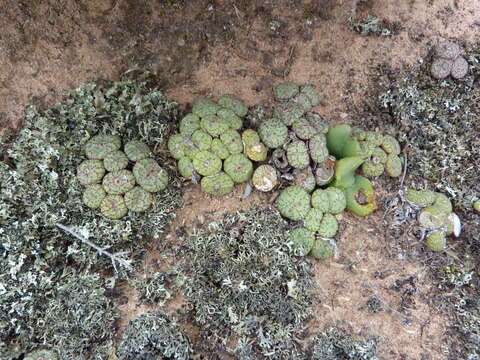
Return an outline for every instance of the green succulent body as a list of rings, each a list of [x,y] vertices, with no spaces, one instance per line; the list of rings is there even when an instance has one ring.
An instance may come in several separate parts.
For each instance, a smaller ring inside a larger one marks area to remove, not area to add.
[[[205,176],[209,176],[213,175],[217,173],[221,170],[222,166],[222,161],[219,157],[208,151],[201,151],[196,154],[193,160],[193,167],[200,175]]]
[[[327,145],[326,138],[324,134],[320,133],[313,136],[309,141],[309,152],[311,157],[314,162],[321,163],[327,159],[329,155]]]
[[[345,195],[343,191],[337,188],[332,187],[328,187],[325,191],[327,194],[329,201],[329,210],[328,212],[332,214],[338,214],[344,211],[346,207],[346,199]]]
[[[299,92],[299,86],[296,84],[292,82],[283,82],[275,87],[273,91],[274,97],[277,101],[287,100],[292,98],[296,96]]]
[[[474,211],[478,213],[480,213],[480,200],[477,200],[473,202],[472,206]]]
[[[357,127],[353,128],[352,129],[351,134],[352,138],[353,138],[358,141],[362,141],[366,140],[366,131],[360,128],[355,128]]]
[[[36,350],[27,354],[22,358],[25,360],[59,360],[59,358],[55,351],[49,350]]]
[[[290,230],[288,234],[288,239],[292,244],[295,254],[299,256],[306,256],[311,250],[315,241],[315,236],[313,232],[305,228],[295,228],[297,229]]]
[[[442,210],[434,206],[428,206],[421,211],[418,216],[418,221],[421,226],[427,229],[437,229],[442,227],[446,224],[448,217],[449,213]]]
[[[211,146],[212,140],[212,136],[211,136],[206,132],[200,129],[201,130],[197,130],[192,134],[191,139],[191,141],[196,145],[199,150],[209,150]]]
[[[242,183],[248,181],[252,177],[253,169],[253,164],[245,155],[241,154],[233,154],[227,158],[224,162],[224,170],[226,174],[228,174],[235,183]]]
[[[442,211],[446,213],[450,213],[452,210],[452,204],[450,200],[445,194],[439,193],[437,192],[435,195],[435,200],[433,206],[434,206]]]
[[[249,145],[254,144],[260,142],[260,137],[257,132],[252,129],[247,129],[245,130],[244,130],[241,136],[242,140],[245,145]]]
[[[263,121],[258,130],[258,132],[262,141],[267,147],[272,148],[276,148],[282,145],[287,141],[288,135],[288,130],[286,126],[279,120],[275,118],[271,118]]]
[[[223,121],[228,124],[229,128],[233,129],[234,130],[239,130],[243,127],[243,122],[241,118],[237,115],[235,113],[233,110],[224,108],[225,109],[221,109],[217,112],[217,116]]]
[[[326,135],[327,141],[327,147],[330,153],[338,159],[342,159],[344,156],[344,148],[347,142],[351,140],[351,137],[350,137],[352,129],[349,125],[346,125],[337,125],[330,127]]]
[[[186,155],[188,149],[184,139],[185,135],[184,135],[180,133],[179,134],[175,134],[169,137],[168,144],[167,144],[170,154],[173,158],[177,160]]]
[[[295,133],[298,137],[299,138],[303,140],[307,140],[313,138],[317,133],[317,129],[305,118],[300,118],[300,119],[294,122],[292,126],[292,128]]]
[[[124,169],[128,166],[129,161],[127,157],[124,152],[118,150],[109,154],[104,158],[103,162],[104,166],[107,171],[116,171]]]
[[[323,212],[320,210],[315,208],[311,208],[308,212],[303,221],[305,228],[311,231],[316,232],[320,230],[323,217]]]
[[[103,216],[110,219],[115,220],[119,219],[126,215],[128,211],[123,196],[119,195],[107,195],[101,202],[100,210]]]
[[[378,163],[372,160],[366,160],[362,165],[362,172],[365,176],[370,177],[377,177],[383,174],[384,170],[384,165],[380,163]]]
[[[220,138],[223,143],[227,148],[231,155],[232,154],[238,154],[243,152],[243,142],[242,142],[240,134],[235,130],[228,130],[220,136]]]
[[[326,212],[323,216],[318,232],[320,236],[328,238],[333,238],[336,234],[338,230],[338,223],[334,215],[327,213]]]
[[[375,163],[385,164],[387,160],[388,156],[388,155],[383,149],[379,147],[375,147],[372,152],[371,155],[372,161],[377,162]]]
[[[328,241],[321,239],[316,239],[312,247],[312,249],[310,253],[311,256],[319,260],[323,260],[325,259],[332,258],[335,254],[335,248],[333,244],[329,241]]]
[[[311,108],[312,107],[317,106],[319,103],[319,97],[317,92],[316,91],[314,86],[309,84],[307,84],[300,87],[300,94],[306,96],[308,99]]]
[[[192,113],[196,115],[201,118],[206,116],[209,115],[215,115],[220,108],[220,106],[211,100],[207,99],[200,99],[193,104],[192,109]]]
[[[311,192],[315,189],[316,184],[316,180],[312,170],[311,167],[307,167],[303,169],[296,169],[294,172],[294,184],[302,187],[310,193]]]
[[[299,186],[295,185],[286,188],[281,192],[277,199],[277,207],[279,211],[283,216],[287,218],[295,221],[302,220],[307,214],[310,209],[310,196],[306,190]]]
[[[347,209],[357,215],[363,217],[368,215],[377,209],[377,206],[375,202],[375,193],[371,182],[366,178],[355,174],[353,183],[349,188],[344,189],[344,193],[346,198],[347,204]]]
[[[296,140],[298,141],[294,141],[287,146],[287,158],[290,165],[296,168],[302,169],[308,167],[310,162],[310,159],[306,144],[302,141]]]
[[[121,139],[119,136],[111,135],[96,135],[89,140],[85,146],[85,151],[86,155],[89,159],[104,160],[105,156],[112,152],[120,149],[121,145]]]
[[[402,173],[402,162],[399,156],[394,154],[389,154],[387,158],[387,160],[385,164],[385,171],[389,176],[394,177],[399,177]]]
[[[291,126],[303,116],[305,112],[304,108],[300,105],[292,101],[287,102],[279,104],[274,107],[273,112],[273,116],[278,119],[286,125]]]
[[[211,135],[214,136],[218,136],[224,133],[229,129],[229,125],[228,121],[224,117],[220,117],[214,114],[210,114],[202,117],[200,122],[201,128]]]
[[[315,112],[308,112],[304,115],[309,122],[311,124],[314,126],[318,133],[325,134],[327,134],[329,130],[329,124],[325,121],[321,115]]]
[[[367,131],[366,134],[366,141],[371,143],[375,145],[376,146],[381,146],[384,141],[384,136],[381,134],[377,132],[371,131]]]
[[[148,146],[144,143],[140,141],[134,140],[126,143],[124,147],[124,151],[129,160],[136,162],[137,161],[145,159],[151,156],[151,152]]]
[[[148,158],[139,161],[134,165],[133,171],[136,181],[143,189],[149,192],[157,192],[162,190],[166,188],[169,181],[169,177],[167,171],[160,167],[160,166],[154,159]]]
[[[429,206],[433,204],[435,200],[435,194],[433,191],[429,190],[419,190],[407,189],[407,200],[411,202],[416,205],[423,206]]]
[[[436,252],[444,251],[446,248],[446,241],[445,232],[442,230],[436,230],[427,235],[426,240],[426,244],[429,249]]]
[[[330,211],[330,200],[329,195],[327,191],[323,189],[318,189],[313,192],[311,200],[312,206],[320,211],[324,213],[326,213]]]
[[[191,113],[184,116],[180,122],[179,129],[181,134],[185,136],[191,136],[194,132],[200,128],[200,118],[196,115],[192,113]]]
[[[118,195],[123,194],[132,189],[135,185],[135,177],[130,170],[125,170],[114,171],[107,174],[105,176],[102,183],[103,187],[108,194]]]
[[[255,188],[263,192],[267,192],[272,190],[278,183],[277,173],[275,169],[269,165],[260,165],[254,172],[252,178],[252,182]]]
[[[396,139],[392,136],[387,135],[389,136],[384,136],[381,146],[386,153],[390,154],[399,155],[401,150],[400,145]]]
[[[299,105],[304,111],[308,111],[311,110],[312,106],[312,105],[309,98],[306,94],[302,93],[297,94],[291,101]]]
[[[201,181],[201,187],[203,191],[211,195],[219,196],[223,196],[228,194],[232,192],[234,187],[234,183],[230,176],[223,172],[220,172],[214,175],[203,177]]]
[[[178,162],[177,166],[181,176],[187,179],[191,179],[193,175],[194,169],[194,167],[191,159],[185,156],[179,159]]]
[[[105,169],[102,161],[98,160],[85,160],[78,166],[77,173],[77,178],[82,185],[88,185],[98,183],[103,177],[105,173]]]
[[[83,201],[85,205],[93,209],[99,208],[103,199],[107,196],[106,192],[102,185],[98,184],[93,184],[88,186],[85,190],[83,194]]]
[[[125,204],[128,209],[135,212],[142,212],[147,210],[151,206],[153,199],[153,197],[151,193],[145,190],[141,186],[136,186],[126,193],[124,197]]]
[[[250,159],[257,162],[261,162],[266,160],[268,152],[268,150],[263,143],[259,142],[258,143],[254,143],[246,146],[245,148],[245,152],[249,159]]]
[[[230,94],[225,94],[218,99],[218,104],[224,107],[225,108],[232,110],[239,117],[243,117],[247,115],[248,109],[244,102],[235,96]]]
[[[212,141],[210,151],[216,155],[221,159],[223,160],[230,156],[230,153],[228,149],[224,143],[219,139],[215,137]]]

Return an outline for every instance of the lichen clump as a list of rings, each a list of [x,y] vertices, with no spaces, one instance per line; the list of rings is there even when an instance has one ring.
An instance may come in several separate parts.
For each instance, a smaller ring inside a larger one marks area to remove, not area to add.
[[[109,219],[116,220],[125,216],[129,210],[137,212],[144,212],[152,205],[152,196],[147,194],[164,190],[169,184],[169,174],[151,157],[151,151],[145,143],[135,140],[126,142],[121,152],[122,141],[119,136],[107,135],[96,135],[89,140],[85,146],[85,154],[89,159],[84,161],[78,166],[77,173],[78,181],[83,185],[88,185],[83,194],[83,200],[85,205],[93,209],[99,208],[102,215]],[[131,170],[126,169],[129,165]],[[140,185],[134,189],[136,184]]]
[[[100,182],[82,186],[77,176],[77,169],[86,156],[85,144],[98,134],[109,134],[109,142],[100,141],[89,150],[92,157],[102,157],[111,151],[119,151],[121,145],[117,142],[141,141],[147,145],[156,161],[161,164],[170,161],[160,155],[165,146],[171,128],[176,122],[177,104],[167,101],[145,73],[140,81],[126,79],[116,82],[87,83],[66,93],[64,101],[44,110],[31,106],[26,109],[24,127],[14,138],[1,140],[0,149],[0,228],[2,240],[0,246],[0,272],[2,276],[0,303],[0,359],[16,359],[38,350],[54,351],[60,359],[84,360],[96,358],[108,358],[111,354],[111,344],[115,335],[116,314],[109,292],[116,283],[108,274],[114,271],[111,260],[91,247],[59,229],[55,224],[65,225],[97,246],[113,254],[124,253],[134,269],[140,261],[145,247],[146,237],[158,239],[175,215],[175,211],[181,202],[180,182],[173,172],[169,174],[170,182],[164,190],[153,194],[149,215],[132,211],[126,215],[129,221],[113,221],[102,216],[88,207],[98,208],[107,194]],[[125,276],[125,268],[117,265],[119,276]],[[101,271],[102,276],[95,275],[95,271]],[[98,164],[102,159],[93,159]]]
[[[184,116],[180,122],[179,133],[171,135],[168,146],[171,156],[177,160],[177,167],[179,172],[183,177],[196,183],[200,182],[202,190],[211,195],[220,196],[227,195],[233,191],[234,184],[245,183],[252,178],[255,162],[262,162],[266,160],[267,154],[267,148],[253,129],[248,129],[241,133],[243,126],[243,119],[246,115],[248,110],[244,103],[233,95],[228,94],[219,98],[217,102],[206,99],[199,100],[193,104],[192,112]]]

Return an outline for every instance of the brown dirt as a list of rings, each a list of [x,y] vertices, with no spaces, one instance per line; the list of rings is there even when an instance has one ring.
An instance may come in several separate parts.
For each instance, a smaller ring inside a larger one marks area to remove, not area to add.
[[[350,105],[361,105],[370,89],[375,87],[371,76],[379,65],[400,69],[418,64],[434,42],[448,38],[464,43],[474,41],[480,26],[476,15],[480,10],[479,2],[456,0],[375,0],[353,1],[342,0],[253,2],[245,0],[187,1],[180,7],[168,5],[163,1],[91,0],[34,1],[24,2],[4,0],[2,5],[0,47],[0,135],[20,128],[23,108],[30,103],[47,106],[57,99],[62,91],[74,87],[87,80],[100,78],[115,79],[130,68],[154,69],[170,97],[187,105],[200,96],[217,97],[225,93],[236,93],[250,105],[271,101],[271,87],[284,79],[316,85],[321,95],[321,103],[316,109],[330,121],[348,122],[353,115]],[[437,314],[429,305],[430,282],[421,264],[401,259],[390,253],[380,225],[380,215],[359,220],[345,214],[341,233],[338,238],[340,258],[315,264],[319,295],[312,329],[322,329],[325,325],[339,322],[348,326],[354,333],[380,337],[380,355],[382,359],[441,359],[445,357],[442,339],[449,323],[448,314]],[[212,199],[190,185],[185,192],[185,204],[171,228],[197,226],[219,218],[222,213],[240,210],[256,203],[268,201],[267,196],[255,194],[241,202],[242,188],[224,200]],[[357,7],[357,18],[363,18],[369,14],[384,18],[399,30],[392,37],[361,36],[346,27],[346,16],[355,3]],[[126,289],[131,301],[119,308],[124,316],[121,326],[131,317],[151,308],[139,305],[134,293]],[[379,296],[383,305],[383,311],[371,314],[364,307],[372,296]],[[392,287],[397,279],[411,279],[404,284]],[[156,257],[152,252],[145,264]]]

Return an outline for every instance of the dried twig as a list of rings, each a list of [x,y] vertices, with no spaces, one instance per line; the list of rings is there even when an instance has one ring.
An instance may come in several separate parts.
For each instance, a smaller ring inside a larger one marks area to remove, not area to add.
[[[58,223],[54,226],[56,226],[65,232],[71,235],[77,239],[93,248],[98,251],[101,255],[105,255],[111,259],[115,272],[118,272],[116,265],[116,263],[120,264],[128,270],[132,271],[133,269],[131,265],[131,260],[126,259],[122,258],[128,253],[126,252],[120,252],[113,254],[105,250],[109,248],[109,247],[102,248],[90,241],[74,231],[70,228]]]

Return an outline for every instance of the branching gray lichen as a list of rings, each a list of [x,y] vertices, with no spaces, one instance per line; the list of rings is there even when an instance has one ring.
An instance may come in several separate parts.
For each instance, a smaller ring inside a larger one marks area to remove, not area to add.
[[[47,314],[40,304],[56,301],[56,292],[59,282],[75,282],[84,271],[111,267],[110,259],[98,253],[95,249],[83,244],[56,227],[57,223],[67,226],[85,238],[93,238],[92,242],[114,254],[128,251],[133,266],[142,257],[144,235],[158,237],[175,215],[174,211],[181,202],[180,181],[171,173],[172,185],[155,195],[153,209],[147,218],[142,213],[133,213],[123,221],[110,221],[82,204],[82,187],[76,178],[76,168],[83,159],[84,144],[97,133],[118,135],[125,139],[142,140],[152,149],[156,159],[163,161],[158,154],[165,144],[172,123],[176,120],[177,104],[168,102],[159,90],[151,87],[149,81],[126,80],[113,83],[87,83],[67,93],[65,101],[43,111],[31,106],[26,109],[24,129],[10,142],[2,141],[0,147],[3,159],[0,163],[0,295],[0,347],[8,348],[14,344],[20,352],[29,350],[43,342],[57,347],[59,352],[73,351],[73,334],[71,348],[65,348],[60,338],[53,336],[44,341],[43,336],[57,326],[72,327],[69,319],[46,321],[44,330],[35,323],[44,321]],[[103,341],[112,337],[113,333],[109,327],[109,337],[96,337],[95,331],[86,331],[81,341],[90,341],[89,351],[79,352],[75,359],[93,358],[102,353]],[[79,288],[74,298],[81,305],[86,290]],[[95,317],[99,330],[108,327],[108,322]],[[46,301],[45,294],[53,294]],[[88,308],[79,311],[89,312]]]
[[[189,260],[183,266],[187,279],[185,286],[185,294],[192,309],[192,314],[200,328],[200,333],[206,348],[228,351],[243,359],[262,358],[262,354],[278,359],[290,359],[299,350],[295,339],[301,337],[305,326],[305,321],[311,314],[310,306],[313,299],[313,280],[310,264],[306,258],[292,257],[293,249],[289,248],[285,227],[286,223],[276,211],[260,208],[253,208],[247,212],[225,217],[220,224],[210,224],[210,232],[204,231],[193,234],[185,240],[184,258]],[[233,339],[232,348],[227,347],[227,341]]]

